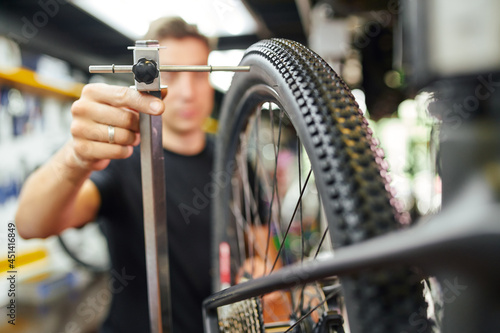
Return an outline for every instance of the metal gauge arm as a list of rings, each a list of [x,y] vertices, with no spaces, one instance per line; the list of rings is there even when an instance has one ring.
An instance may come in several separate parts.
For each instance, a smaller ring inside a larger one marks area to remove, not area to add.
[[[161,116],[154,116],[140,113],[141,149],[141,170],[143,197],[145,246],[149,313],[152,333],[172,332],[172,322],[170,292],[170,277],[168,255],[166,212],[166,200],[163,147],[162,142],[162,125]],[[200,72],[225,71],[250,71],[250,66],[172,66],[159,64],[159,52],[160,46],[157,40],[139,40],[132,48],[134,55],[134,65],[121,65],[89,66],[90,73],[134,73],[136,90],[146,92],[161,99],[161,85],[159,71],[166,71],[179,72],[183,71]]]

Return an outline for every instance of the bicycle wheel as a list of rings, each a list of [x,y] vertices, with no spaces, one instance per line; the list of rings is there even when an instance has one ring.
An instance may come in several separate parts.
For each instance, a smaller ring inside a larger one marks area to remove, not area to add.
[[[214,223],[213,256],[214,290],[277,270],[281,266],[308,260],[319,260],[323,256],[333,254],[336,248],[356,243],[398,228],[402,225],[402,218],[390,193],[382,154],[365,119],[347,86],[318,55],[298,43],[281,39],[260,41],[248,49],[240,64],[252,66],[249,73],[236,74],[223,103],[220,120],[214,174],[219,190],[213,202]],[[330,330],[342,320],[331,320],[337,315],[332,309],[348,317],[350,332],[422,332],[429,327],[425,314],[427,308],[420,279],[411,269],[369,271],[355,276],[341,277],[341,298],[338,294],[336,278],[269,294],[219,311],[220,331],[230,331],[229,327],[258,331],[279,327],[296,332],[322,331],[329,320]]]

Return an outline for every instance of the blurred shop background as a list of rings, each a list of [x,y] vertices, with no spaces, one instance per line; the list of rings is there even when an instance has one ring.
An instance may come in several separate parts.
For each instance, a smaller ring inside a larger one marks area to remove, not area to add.
[[[157,0],[1,0],[0,7],[0,242],[0,332],[95,332],[106,310],[111,294],[106,287],[107,267],[106,248],[97,226],[90,225],[82,230],[67,230],[61,238],[53,237],[43,240],[26,240],[16,237],[17,295],[18,309],[15,328],[7,324],[6,312],[8,282],[5,277],[8,270],[6,252],[8,223],[13,223],[18,194],[26,177],[46,160],[69,138],[70,110],[72,102],[78,98],[84,84],[91,82],[104,82],[129,86],[133,84],[131,75],[98,76],[88,74],[88,65],[111,64],[132,64],[132,52],[126,49],[146,32],[149,22],[161,16],[177,14],[190,23],[196,23],[202,32],[218,40],[217,47],[210,56],[210,65],[237,65],[246,47],[259,40],[272,37],[288,38],[307,45],[322,56],[346,81],[372,125],[376,136],[385,150],[394,188],[403,208],[413,219],[437,211],[440,206],[440,185],[434,165],[436,147],[432,138],[437,135],[438,123],[426,113],[431,95],[409,89],[404,72],[397,67],[400,46],[397,31],[400,9],[396,0],[187,0],[179,1]],[[231,74],[211,74],[219,102],[231,81]]]

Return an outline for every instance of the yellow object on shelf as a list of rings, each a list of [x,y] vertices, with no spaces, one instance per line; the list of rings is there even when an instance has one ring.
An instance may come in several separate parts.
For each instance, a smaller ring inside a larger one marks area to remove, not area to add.
[[[16,254],[15,260],[12,263],[15,271],[21,266],[33,263],[41,260],[47,258],[48,254],[46,249],[42,248],[37,248],[39,249],[32,250],[28,252]],[[0,274],[14,269],[11,268],[11,264],[8,257],[5,257],[0,260]]]
[[[52,85],[46,82],[42,82],[37,78],[37,74],[33,71],[25,68],[15,68],[10,70],[0,69],[0,83],[4,82],[18,88],[43,95],[50,95],[75,99],[79,98],[84,85],[83,83],[68,82],[64,82],[64,88],[59,81],[57,85]]]

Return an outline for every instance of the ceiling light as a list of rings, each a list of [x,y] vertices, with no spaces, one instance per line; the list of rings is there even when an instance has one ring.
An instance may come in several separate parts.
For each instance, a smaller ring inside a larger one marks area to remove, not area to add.
[[[186,0],[180,1],[142,0],[138,2],[134,0],[72,0],[72,3],[129,37],[136,40],[141,38],[147,31],[150,22],[162,16],[180,16],[189,23],[196,24],[202,33],[211,37],[217,37],[253,34],[257,31],[257,24],[240,0]]]

